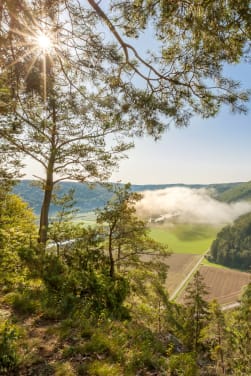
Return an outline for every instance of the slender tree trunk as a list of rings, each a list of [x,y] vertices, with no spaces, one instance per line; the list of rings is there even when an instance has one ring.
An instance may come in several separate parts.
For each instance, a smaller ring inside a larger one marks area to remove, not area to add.
[[[54,181],[53,177],[56,152],[56,105],[53,100],[52,109],[52,117],[53,125],[51,129],[51,144],[50,155],[47,168],[46,174],[46,178],[44,190],[44,197],[41,209],[40,220],[39,235],[38,242],[45,247],[47,239],[49,219],[49,212],[52,196],[54,185]]]
[[[225,375],[225,371],[224,354],[222,348],[222,339],[221,328],[218,322],[218,343],[220,351],[220,364],[221,370],[223,375]]]
[[[117,265],[117,271],[120,272],[120,265],[121,251],[121,244],[118,244],[118,250]]]
[[[50,167],[47,172],[47,176],[45,185],[43,202],[42,204],[40,218],[39,235],[38,242],[44,245],[46,244],[47,238],[49,219],[49,212],[51,201],[53,189],[53,174],[52,167]]]
[[[115,269],[113,254],[112,249],[112,231],[110,231],[109,236],[109,244],[108,249],[109,253],[110,265],[110,277],[112,278],[114,277]]]

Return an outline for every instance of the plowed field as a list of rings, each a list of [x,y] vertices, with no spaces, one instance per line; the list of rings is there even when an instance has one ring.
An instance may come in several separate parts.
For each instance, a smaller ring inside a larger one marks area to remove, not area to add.
[[[200,272],[204,278],[204,283],[208,286],[208,290],[209,294],[207,295],[206,300],[210,301],[216,299],[221,305],[235,303],[240,297],[243,291],[244,286],[246,286],[251,280],[251,274],[234,270],[226,269],[221,269],[213,267],[207,266],[200,266]],[[183,293],[180,297],[179,302],[183,301],[184,295]]]
[[[195,265],[201,256],[202,255],[196,254],[197,255],[191,254],[173,254],[167,259],[167,263],[169,266],[168,275],[166,283],[166,286],[169,293],[171,295],[189,273],[191,270]]]

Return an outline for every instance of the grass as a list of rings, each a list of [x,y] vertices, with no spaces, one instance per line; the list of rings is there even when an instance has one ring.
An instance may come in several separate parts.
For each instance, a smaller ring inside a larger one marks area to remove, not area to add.
[[[159,242],[164,244],[168,244],[170,249],[175,253],[199,254],[203,254],[210,246],[212,242],[215,238],[220,229],[219,227],[215,227],[211,225],[205,224],[176,224],[171,226],[159,225],[153,225],[151,228],[151,237]],[[78,213],[74,220],[75,224],[80,222],[86,225],[95,226],[95,212],[87,212],[85,213]]]
[[[79,212],[74,216],[73,221],[76,225],[78,223],[82,223],[86,226],[95,226],[96,224],[96,217],[95,212],[84,212],[86,213]]]
[[[153,239],[158,241],[164,244],[168,244],[170,249],[175,253],[202,254],[209,248],[212,242],[215,238],[220,228],[212,226],[201,224],[177,224],[171,227],[164,226],[155,226],[151,227],[151,235]]]
[[[215,238],[220,229],[219,227],[215,227],[211,225],[205,224],[175,224],[170,226],[168,225],[152,225],[150,234],[153,239],[159,242],[164,244],[168,244],[169,248],[175,253],[199,254],[203,254],[210,246],[212,242]],[[96,217],[95,212],[89,212],[83,213],[79,212],[75,217],[73,221],[75,223],[82,223],[86,226],[96,226]]]
[[[205,258],[204,259],[202,263],[204,266],[208,266],[222,269],[231,269],[229,268],[228,268],[222,265],[210,262],[210,261]]]

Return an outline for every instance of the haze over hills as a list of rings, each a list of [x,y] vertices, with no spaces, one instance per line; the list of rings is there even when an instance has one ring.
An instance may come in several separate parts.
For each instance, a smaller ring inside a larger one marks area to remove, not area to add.
[[[211,199],[218,202],[217,200],[228,203],[249,200],[251,197],[251,182],[241,183],[233,183],[211,184],[207,185],[203,184],[173,184],[139,185],[132,185],[132,190],[137,192],[152,191],[158,191],[165,190],[171,188],[185,188],[179,191],[179,196],[183,192],[187,195],[184,199],[184,203],[190,200],[194,195],[188,195],[189,191],[184,190],[186,188],[192,190],[193,193],[199,189],[197,197],[201,200],[202,195],[201,190],[203,189],[203,194],[207,201]],[[69,181],[60,183],[60,195],[67,193],[70,189],[74,189],[75,193],[74,197],[76,202],[75,207],[81,212],[89,212],[101,207],[111,198],[112,194],[104,185],[98,184],[90,188],[88,185],[75,182],[67,182]],[[21,180],[13,189],[14,193],[21,197],[32,207],[36,214],[39,214],[43,195],[41,189],[31,180]],[[55,213],[57,209],[56,205],[52,205],[51,214]],[[181,201],[181,195],[176,199]],[[196,206],[196,201],[193,201],[194,205]],[[198,204],[203,204],[200,200]],[[174,200],[174,195],[171,199]],[[172,192],[178,192],[173,190]]]

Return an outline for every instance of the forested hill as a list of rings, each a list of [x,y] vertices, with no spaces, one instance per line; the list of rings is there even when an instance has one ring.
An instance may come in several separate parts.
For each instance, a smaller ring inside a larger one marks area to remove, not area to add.
[[[251,200],[251,181],[248,182],[236,184],[219,194],[217,198],[221,201],[228,202],[228,203],[233,202],[244,200]]]
[[[82,212],[92,211],[99,207],[103,206],[111,196],[111,194],[108,189],[100,184],[96,184],[95,187],[90,188],[87,184],[83,184],[75,182],[62,182],[60,185],[60,194],[67,193],[72,187],[75,191],[75,195],[76,207]],[[224,197],[231,198],[231,192],[241,192],[241,199],[243,195],[243,189],[241,188],[250,185],[250,195],[251,193],[251,182],[247,183],[236,183],[214,184],[207,185],[199,184],[193,184],[189,185],[181,184],[171,184],[149,185],[132,185],[132,190],[135,191],[156,190],[174,187],[185,187],[197,189],[200,188],[210,188],[215,190],[215,198],[219,198],[224,201]],[[42,199],[42,190],[31,180],[21,180],[14,188],[14,192],[25,200],[31,206],[37,215],[40,211]],[[52,204],[51,214],[57,210],[56,206]],[[234,201],[238,200],[236,193]]]
[[[211,247],[209,258],[210,261],[234,268],[249,270],[251,265],[251,212],[241,216],[231,225],[225,226],[218,234]]]

